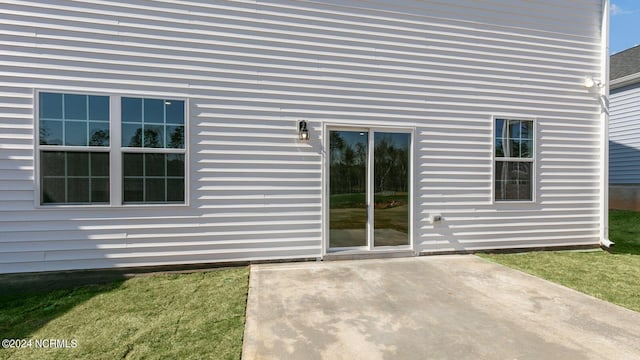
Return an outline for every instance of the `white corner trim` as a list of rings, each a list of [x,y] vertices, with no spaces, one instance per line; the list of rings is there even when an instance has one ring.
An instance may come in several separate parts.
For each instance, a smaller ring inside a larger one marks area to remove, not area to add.
[[[600,241],[601,245],[608,248],[615,244],[609,240],[609,183],[608,178],[609,168],[608,164],[609,152],[608,140],[609,112],[608,106],[609,90],[609,86],[605,86],[600,89],[600,97],[602,101],[601,120],[600,153]],[[602,24],[601,33],[601,79],[605,84],[609,84],[609,67],[610,63],[609,48],[609,20],[610,0],[603,0]]]

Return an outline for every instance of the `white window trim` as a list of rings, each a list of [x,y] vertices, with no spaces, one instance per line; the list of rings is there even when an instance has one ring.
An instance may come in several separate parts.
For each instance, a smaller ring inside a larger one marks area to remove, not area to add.
[[[538,203],[537,196],[537,185],[538,150],[537,152],[539,139],[538,132],[538,121],[537,117],[508,114],[509,115],[493,115],[491,118],[491,146],[492,158],[491,169],[491,203],[501,205],[536,204]],[[498,161],[528,162],[532,164],[531,168],[532,174],[532,195],[531,200],[496,200],[495,177],[496,162]],[[495,130],[497,119],[508,120],[512,120],[531,121],[533,124],[533,145],[532,158],[496,157]]]
[[[34,197],[34,207],[40,209],[71,209],[90,208],[94,209],[173,207],[182,208],[190,206],[190,161],[189,157],[190,151],[189,127],[190,112],[189,99],[178,96],[162,96],[142,94],[118,94],[95,91],[77,91],[73,90],[40,88],[34,90],[33,111],[34,133],[34,178],[35,182]],[[40,150],[94,152],[109,152],[110,165],[109,173],[110,187],[110,202],[103,204],[41,204],[40,164]],[[41,145],[39,135],[40,93],[54,93],[102,96],[108,96],[110,103],[109,108],[110,112],[109,125],[110,132],[109,145],[104,147],[92,146],[81,147],[73,146]],[[168,99],[184,101],[185,114],[184,131],[184,149],[164,148],[126,148],[121,146],[121,101],[122,97],[131,97],[149,99]],[[122,159],[123,149],[127,149],[123,152],[184,154],[185,168],[184,181],[185,185],[184,194],[184,203],[169,202],[165,203],[123,203],[123,186]]]

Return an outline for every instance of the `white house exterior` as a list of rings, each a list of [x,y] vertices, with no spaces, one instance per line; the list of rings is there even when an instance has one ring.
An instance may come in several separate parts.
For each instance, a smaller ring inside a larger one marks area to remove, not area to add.
[[[611,56],[610,77],[610,126],[609,130],[610,140],[610,170],[609,174],[610,190],[610,207],[616,209],[626,209],[640,211],[640,46],[636,46]]]
[[[416,254],[607,244],[607,148],[606,87],[585,87],[585,77],[607,81],[608,0],[534,0],[362,1],[342,0],[206,1],[10,1],[0,5],[0,273],[264,260],[321,259],[333,254]],[[299,121],[306,120],[310,141],[299,140]]]

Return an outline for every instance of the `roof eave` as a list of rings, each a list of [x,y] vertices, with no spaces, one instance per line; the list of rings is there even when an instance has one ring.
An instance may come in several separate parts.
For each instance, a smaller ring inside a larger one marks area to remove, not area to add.
[[[610,81],[610,89],[612,90],[620,88],[638,83],[640,83],[640,72],[618,78]]]

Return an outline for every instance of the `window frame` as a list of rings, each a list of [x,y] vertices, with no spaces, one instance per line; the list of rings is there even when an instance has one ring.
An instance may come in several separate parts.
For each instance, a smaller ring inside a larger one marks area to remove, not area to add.
[[[62,88],[38,88],[33,91],[34,165],[34,207],[39,209],[78,208],[135,208],[164,207],[190,207],[190,126],[189,99],[182,96],[161,96],[154,94],[111,93],[91,90],[87,91],[69,90]],[[93,96],[107,96],[109,100],[109,146],[77,146],[55,145],[40,145],[40,93],[52,93]],[[40,153],[42,150],[49,151],[76,152],[107,152],[109,156],[109,189],[110,197],[108,203],[56,203],[48,204],[42,202],[42,194]],[[139,148],[123,147],[121,141],[122,132],[121,103],[123,97],[165,100],[175,100],[184,102],[184,149],[166,148]],[[149,153],[180,154],[184,156],[184,202],[145,202],[127,203],[123,203],[123,153]]]
[[[538,119],[530,116],[512,115],[493,115],[491,119],[491,144],[492,158],[491,171],[491,204],[533,204],[537,203],[537,157],[538,137],[537,133],[538,125]],[[498,161],[511,162],[517,163],[522,162],[531,164],[531,200],[500,200],[496,199],[496,170]],[[531,121],[532,125],[532,146],[530,158],[514,157],[500,157],[496,156],[496,124],[497,120]]]

